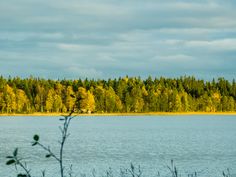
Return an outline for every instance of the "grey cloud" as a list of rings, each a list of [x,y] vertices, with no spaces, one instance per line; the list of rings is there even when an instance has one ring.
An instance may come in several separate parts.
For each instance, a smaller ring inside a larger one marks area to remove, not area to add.
[[[9,75],[34,75],[54,78],[101,77],[116,77],[126,75],[139,75],[144,76],[153,75],[176,76],[187,74],[199,76],[212,77],[220,75],[231,78],[236,74],[236,66],[234,61],[236,41],[235,1],[228,1],[223,3],[219,0],[201,0],[197,1],[179,0],[168,0],[164,1],[158,0],[143,1],[139,0],[120,1],[114,0],[96,0],[92,2],[81,0],[64,1],[60,0],[37,1],[25,0],[19,1],[9,0],[0,2],[0,74]]]
[[[46,2],[42,1],[33,3],[28,1],[24,1],[19,4],[15,1],[16,5],[12,8],[9,3],[3,2],[1,11],[7,8],[11,9],[8,11],[3,11],[5,17],[2,19],[8,19],[7,23],[13,28],[15,23],[20,28],[35,30],[38,30],[36,28],[47,30],[81,30],[94,31],[98,30],[117,31],[128,30],[136,28],[139,29],[151,29],[167,27],[220,27],[225,26],[229,27],[236,26],[233,16],[235,15],[234,9],[219,5],[221,4],[205,1],[206,2],[162,1],[152,1],[148,2],[142,1],[123,1],[119,3],[116,1],[101,1],[92,3],[87,1],[58,1],[53,0]],[[16,20],[15,16],[17,16],[17,20]]]

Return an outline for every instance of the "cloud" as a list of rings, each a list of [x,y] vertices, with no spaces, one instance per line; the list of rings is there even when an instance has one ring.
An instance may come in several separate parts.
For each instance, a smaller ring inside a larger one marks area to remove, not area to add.
[[[34,30],[62,30],[69,31],[73,30],[88,31],[123,31],[135,28],[138,29],[151,29],[168,27],[229,27],[236,26],[234,19],[235,14],[234,9],[226,3],[223,5],[217,1],[200,1],[196,2],[182,1],[173,1],[169,0],[165,1],[135,1],[131,0],[127,1],[95,1],[91,2],[87,1],[55,1],[55,0],[35,2],[23,0],[20,3],[15,0],[8,2],[1,2],[0,10],[4,13],[2,20],[7,26],[12,27],[16,26],[19,28]]]
[[[56,78],[101,77],[99,78],[117,77],[125,75],[140,75],[144,77],[150,75],[178,76],[188,74],[207,78],[221,75],[231,79],[236,75],[235,61],[236,47],[236,14],[235,9],[236,5],[235,1],[205,0],[194,1],[184,0],[168,0],[164,1],[158,0],[143,1],[137,0],[120,1],[116,0],[96,0],[92,2],[83,0],[72,0],[68,1],[58,0],[38,1],[24,0],[20,1],[14,0],[0,1],[0,74],[25,76],[32,75]]]
[[[63,71],[65,72],[69,72],[68,73],[70,76],[71,74],[75,76],[74,77],[80,76],[80,77],[84,78],[88,77],[86,78],[98,78],[102,77],[102,73],[103,75],[102,71],[99,71],[93,68],[87,67],[89,68],[84,68],[73,66],[67,68]]]
[[[190,62],[194,61],[194,57],[188,55],[182,54],[176,54],[178,55],[174,55],[160,56],[156,56],[150,60],[152,61],[156,61],[169,63],[170,62]]]
[[[199,48],[203,48],[209,50],[213,50],[214,52],[217,51],[221,51],[236,50],[236,38],[229,38],[217,40],[207,41],[190,41],[186,42],[186,45],[190,47]]]
[[[33,40],[51,40],[62,39],[64,37],[63,34],[59,33],[53,33],[37,32],[39,33],[33,32],[13,32],[3,31],[5,32],[0,32],[0,40],[16,41]]]

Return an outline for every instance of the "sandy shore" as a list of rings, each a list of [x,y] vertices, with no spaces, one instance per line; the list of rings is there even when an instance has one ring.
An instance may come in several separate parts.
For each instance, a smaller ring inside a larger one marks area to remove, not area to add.
[[[83,114],[75,114],[73,115],[82,116],[151,116],[155,115],[159,116],[164,115],[172,116],[185,115],[235,115],[236,117],[236,112],[149,112],[147,113],[101,113]],[[22,114],[16,114],[18,113],[12,114],[0,114],[0,116],[59,116],[68,114],[66,113],[45,113],[35,112],[37,113],[32,113],[26,114],[28,113]]]

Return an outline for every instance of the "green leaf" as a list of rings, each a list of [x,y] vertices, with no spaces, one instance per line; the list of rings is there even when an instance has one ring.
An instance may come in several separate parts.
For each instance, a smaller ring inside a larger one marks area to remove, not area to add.
[[[25,174],[18,174],[17,177],[27,177],[27,175]]]
[[[44,157],[49,158],[51,157],[51,154],[48,154]]]
[[[15,158],[12,156],[6,156],[6,158]]]
[[[39,135],[35,134],[37,135],[34,135],[33,139],[36,141],[39,141]]]
[[[34,142],[33,141],[32,146],[34,146],[38,144],[37,140],[36,142]]]
[[[7,160],[6,165],[10,165],[15,163],[16,161],[13,159],[12,159],[8,161]]]
[[[16,157],[18,153],[18,148],[16,148],[13,153],[13,156]]]

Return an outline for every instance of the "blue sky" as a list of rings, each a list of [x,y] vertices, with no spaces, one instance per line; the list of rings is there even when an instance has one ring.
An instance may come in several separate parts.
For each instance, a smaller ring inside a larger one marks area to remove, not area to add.
[[[149,0],[145,1],[141,0],[45,0],[39,1],[35,0],[1,0],[0,5],[0,74],[4,76],[15,76],[26,77],[31,76],[55,79],[62,78],[74,79],[79,78],[98,78],[103,79],[127,76],[140,76],[145,78],[149,75],[153,76],[178,77],[184,75],[194,75],[199,78],[210,79],[222,76],[230,80],[236,77],[236,1],[230,0]]]

